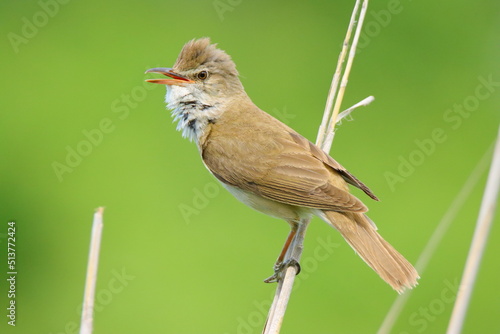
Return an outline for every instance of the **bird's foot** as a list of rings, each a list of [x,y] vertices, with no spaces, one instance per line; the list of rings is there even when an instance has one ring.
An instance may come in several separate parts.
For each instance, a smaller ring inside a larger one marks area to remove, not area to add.
[[[287,268],[292,266],[296,268],[296,275],[300,274],[301,269],[300,265],[298,261],[292,258],[284,262],[277,262],[274,266],[274,274],[263,281],[266,283],[272,283],[277,282],[283,278],[284,273],[285,273]]]

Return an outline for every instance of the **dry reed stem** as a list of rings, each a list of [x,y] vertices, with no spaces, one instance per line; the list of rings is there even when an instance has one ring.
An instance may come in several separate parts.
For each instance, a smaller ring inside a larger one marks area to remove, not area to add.
[[[294,266],[288,266],[283,276],[278,280],[278,284],[273,302],[271,306],[263,332],[264,334],[279,333],[290,296],[297,273],[297,268]],[[289,248],[285,257],[285,262],[293,256],[299,262],[301,257],[303,248],[303,243],[309,222],[309,220],[303,222],[299,226],[292,244]]]
[[[94,214],[88,263],[85,288],[80,331],[80,334],[91,334],[93,329],[93,314],[98,265],[103,223],[103,213],[104,209],[103,207],[99,207]]]
[[[452,313],[448,329],[446,334],[457,334],[461,333],[473,289],[489,234],[496,208],[500,183],[500,126],[499,130],[492,161],[481,205],[472,242],[467,259],[458,294]]]
[[[339,57],[336,70],[333,77],[321,125],[318,133],[317,144],[328,154],[333,141],[335,125],[347,84],[350,71],[352,66],[359,37],[368,5],[368,0],[364,0],[362,6],[359,16],[358,23],[352,45],[350,49],[348,61],[342,79],[342,84],[334,100],[334,98],[338,85],[343,63],[348,50],[353,28],[355,26],[361,0],[356,0],[355,6],[353,10],[341,53]],[[294,266],[290,266],[279,280],[274,299],[269,312],[263,332],[265,334],[278,334],[281,328],[289,299],[292,291],[297,270]],[[305,233],[309,222],[307,221],[299,226],[299,230],[284,260],[287,261],[293,253],[296,260],[300,260]],[[374,98],[370,97],[345,111],[344,117],[358,106],[365,105],[371,102]],[[335,101],[333,112],[330,112],[333,101]]]
[[[415,267],[420,274],[423,274],[427,266],[447,232],[460,210],[467,201],[474,188],[487,169],[489,161],[494,144],[494,141],[476,165],[457,195],[454,199],[437,225],[433,233],[416,262]],[[390,334],[395,323],[406,303],[414,290],[409,290],[397,297],[391,306],[376,334]]]
[[[342,78],[341,84],[335,99],[335,102],[330,120],[325,134],[326,136],[320,147],[328,154],[330,151],[332,145],[335,132],[335,126],[337,123],[337,116],[339,112],[348,82],[348,78],[353,64],[359,39],[361,33],[362,27],[368,6],[368,0],[364,0],[361,9],[359,16],[357,25],[352,44],[349,50],[349,55],[344,72]]]
[[[329,121],[331,117],[333,104],[335,95],[336,95],[339,83],[340,77],[347,52],[349,48],[351,37],[352,32],[356,22],[356,17],[359,10],[359,5],[361,1],[357,0],[354,7],[350,20],[346,34],[343,44],[341,52],[338,59],[337,65],[328,94],[322,121],[319,129],[317,138],[316,145],[322,147],[327,133],[327,128]]]

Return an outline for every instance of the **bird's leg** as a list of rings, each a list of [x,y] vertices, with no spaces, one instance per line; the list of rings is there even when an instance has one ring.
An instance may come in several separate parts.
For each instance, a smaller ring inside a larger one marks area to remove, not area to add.
[[[297,274],[300,272],[300,267],[299,262],[303,248],[303,242],[309,221],[309,219],[298,221],[289,221],[291,226],[291,230],[286,240],[283,248],[274,266],[275,274],[263,281],[267,283],[277,282],[280,278],[280,274],[289,266],[295,266]]]
[[[300,260],[303,250],[303,244],[305,236],[306,231],[310,220],[310,218],[306,219],[302,219],[297,225],[297,230],[288,251],[290,253],[285,256],[286,260],[287,259],[283,265],[285,269],[290,266],[295,266],[297,270],[296,271],[297,276],[300,272],[301,268],[299,264]]]
[[[276,262],[275,263],[274,268],[275,272],[280,270],[282,267],[286,257],[288,259],[287,254],[289,254],[290,247],[293,243],[297,232],[298,226],[298,224],[292,224],[291,226],[291,230],[287,238],[280,254]]]
[[[280,253],[274,265],[274,271],[275,273],[271,276],[264,280],[264,282],[269,283],[277,282],[278,280],[278,276],[279,272],[283,269],[283,264],[285,260],[285,258],[289,250],[291,244],[292,244],[298,228],[298,224],[295,222],[289,222],[291,226],[291,229],[285,242],[281,252]]]

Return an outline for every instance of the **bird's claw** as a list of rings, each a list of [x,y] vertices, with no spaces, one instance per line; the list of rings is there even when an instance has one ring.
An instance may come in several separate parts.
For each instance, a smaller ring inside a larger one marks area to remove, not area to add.
[[[293,266],[296,268],[296,275],[300,274],[301,268],[299,262],[294,259],[290,259],[284,262],[277,262],[274,266],[274,274],[263,281],[266,283],[271,283],[278,282],[282,277],[284,273],[288,267]]]

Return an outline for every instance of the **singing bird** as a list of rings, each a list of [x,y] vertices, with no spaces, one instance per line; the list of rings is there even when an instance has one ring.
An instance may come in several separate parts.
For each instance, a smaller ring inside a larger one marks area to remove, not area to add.
[[[366,215],[367,207],[349,192],[348,184],[358,187],[371,198],[377,200],[376,196],[360,181],[335,160],[294,130],[257,107],[244,90],[234,63],[229,55],[210,42],[209,38],[193,39],[185,44],[172,68],[151,68],[145,73],[160,73],[170,78],[145,80],[152,83],[165,84],[167,88],[166,102],[183,136],[195,142],[205,166],[237,199],[252,208],[271,216],[283,219],[291,225],[291,231],[275,267],[276,273],[269,281],[276,281],[278,272],[288,265],[297,265],[292,257],[289,263],[283,263],[284,256],[296,235],[297,228],[302,224],[306,224],[315,214],[338,231],[361,258],[384,280],[399,292],[415,286],[419,277],[413,266],[387,242],[380,236],[375,225]]]

